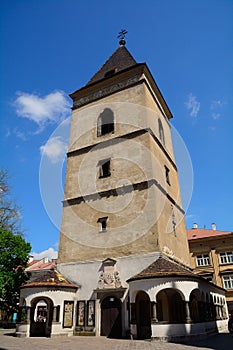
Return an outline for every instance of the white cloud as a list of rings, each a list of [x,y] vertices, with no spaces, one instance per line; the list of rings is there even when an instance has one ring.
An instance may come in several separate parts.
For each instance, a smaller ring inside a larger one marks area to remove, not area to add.
[[[191,92],[188,96],[188,101],[186,102],[185,103],[186,108],[190,111],[190,116],[195,117],[197,117],[197,115],[200,109],[200,103],[201,102],[197,101],[196,95],[195,97]]]
[[[214,100],[211,102],[211,106],[210,107],[212,110],[218,108],[222,108],[220,107],[224,106],[225,103],[223,101],[219,100]]]
[[[219,113],[212,113],[212,117],[214,120],[218,120],[221,116],[221,114]]]
[[[44,155],[48,157],[51,161],[52,163],[56,163],[60,161],[61,160],[63,160],[67,151],[68,145],[62,140],[61,136],[54,136],[56,137],[51,137],[47,142],[46,144],[40,147],[40,151],[42,156]]]
[[[50,259],[57,259],[58,252],[54,250],[55,249],[51,247],[39,253],[32,252],[31,254],[35,260],[39,260],[43,258],[48,257]]]
[[[24,133],[20,131],[16,128],[15,127],[13,131],[15,135],[19,138],[24,141],[26,140],[26,137]]]
[[[35,94],[30,94],[22,92],[19,92],[14,104],[15,105],[18,116],[26,118],[33,121],[41,127],[45,125],[45,123],[55,123],[59,122],[63,120],[69,116],[71,112],[71,105],[66,95],[63,91],[55,91],[43,97],[41,97]]]
[[[210,109],[212,112],[211,111],[211,116],[213,120],[217,120],[221,118],[222,117],[222,113],[223,109],[226,104],[227,103],[221,100],[213,100],[210,105]]]
[[[191,219],[196,217],[196,215],[194,214],[188,214],[187,216],[186,214],[186,219]]]

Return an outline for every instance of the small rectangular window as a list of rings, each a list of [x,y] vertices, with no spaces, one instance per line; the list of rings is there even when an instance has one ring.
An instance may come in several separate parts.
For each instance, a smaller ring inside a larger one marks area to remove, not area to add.
[[[197,266],[203,266],[210,265],[210,259],[208,254],[200,254],[202,255],[197,255]]]
[[[165,172],[166,182],[170,185],[171,185],[170,180],[169,172],[171,171],[169,169],[166,165],[165,167]]]
[[[220,264],[233,264],[233,251],[229,251],[231,252],[221,252],[219,253],[220,259]]]
[[[108,160],[103,160],[99,162],[99,178],[102,178],[111,176],[110,165],[110,159],[106,159]]]
[[[107,223],[108,217],[101,217],[103,218],[99,218],[97,222],[99,223],[99,230],[100,232],[104,232],[107,231]]]
[[[233,275],[229,275],[231,276],[224,276],[223,279],[223,285],[225,289],[233,289]]]

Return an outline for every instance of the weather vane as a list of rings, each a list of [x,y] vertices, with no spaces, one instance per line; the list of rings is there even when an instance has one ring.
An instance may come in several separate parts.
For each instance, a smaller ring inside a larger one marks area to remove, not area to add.
[[[121,30],[118,35],[118,39],[120,39],[119,44],[121,45],[125,45],[126,41],[125,40],[125,36],[128,32],[124,29],[121,29]]]

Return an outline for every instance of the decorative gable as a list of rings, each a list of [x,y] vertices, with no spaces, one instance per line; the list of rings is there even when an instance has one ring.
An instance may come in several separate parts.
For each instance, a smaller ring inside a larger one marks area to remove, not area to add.
[[[116,267],[116,260],[110,258],[106,258],[102,263],[102,271],[100,272],[97,289],[106,289],[121,288],[121,284],[120,275]]]

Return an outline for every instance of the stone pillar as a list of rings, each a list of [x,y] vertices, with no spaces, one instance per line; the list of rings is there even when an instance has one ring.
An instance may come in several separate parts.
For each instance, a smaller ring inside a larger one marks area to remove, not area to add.
[[[152,317],[151,321],[152,323],[156,323],[158,322],[157,315],[157,304],[156,302],[152,302]]]
[[[190,312],[189,305],[189,301],[185,301],[185,305],[186,319],[186,323],[191,323],[192,319],[191,321]]]
[[[215,310],[216,314],[216,319],[219,320],[220,319],[219,312],[219,306],[217,305],[215,305],[215,308],[216,312]]]
[[[53,316],[52,321],[55,322],[56,322],[57,314],[57,308],[55,305],[53,308]]]
[[[31,308],[29,307],[27,307],[26,321],[28,323],[30,323],[31,319],[30,321]]]

